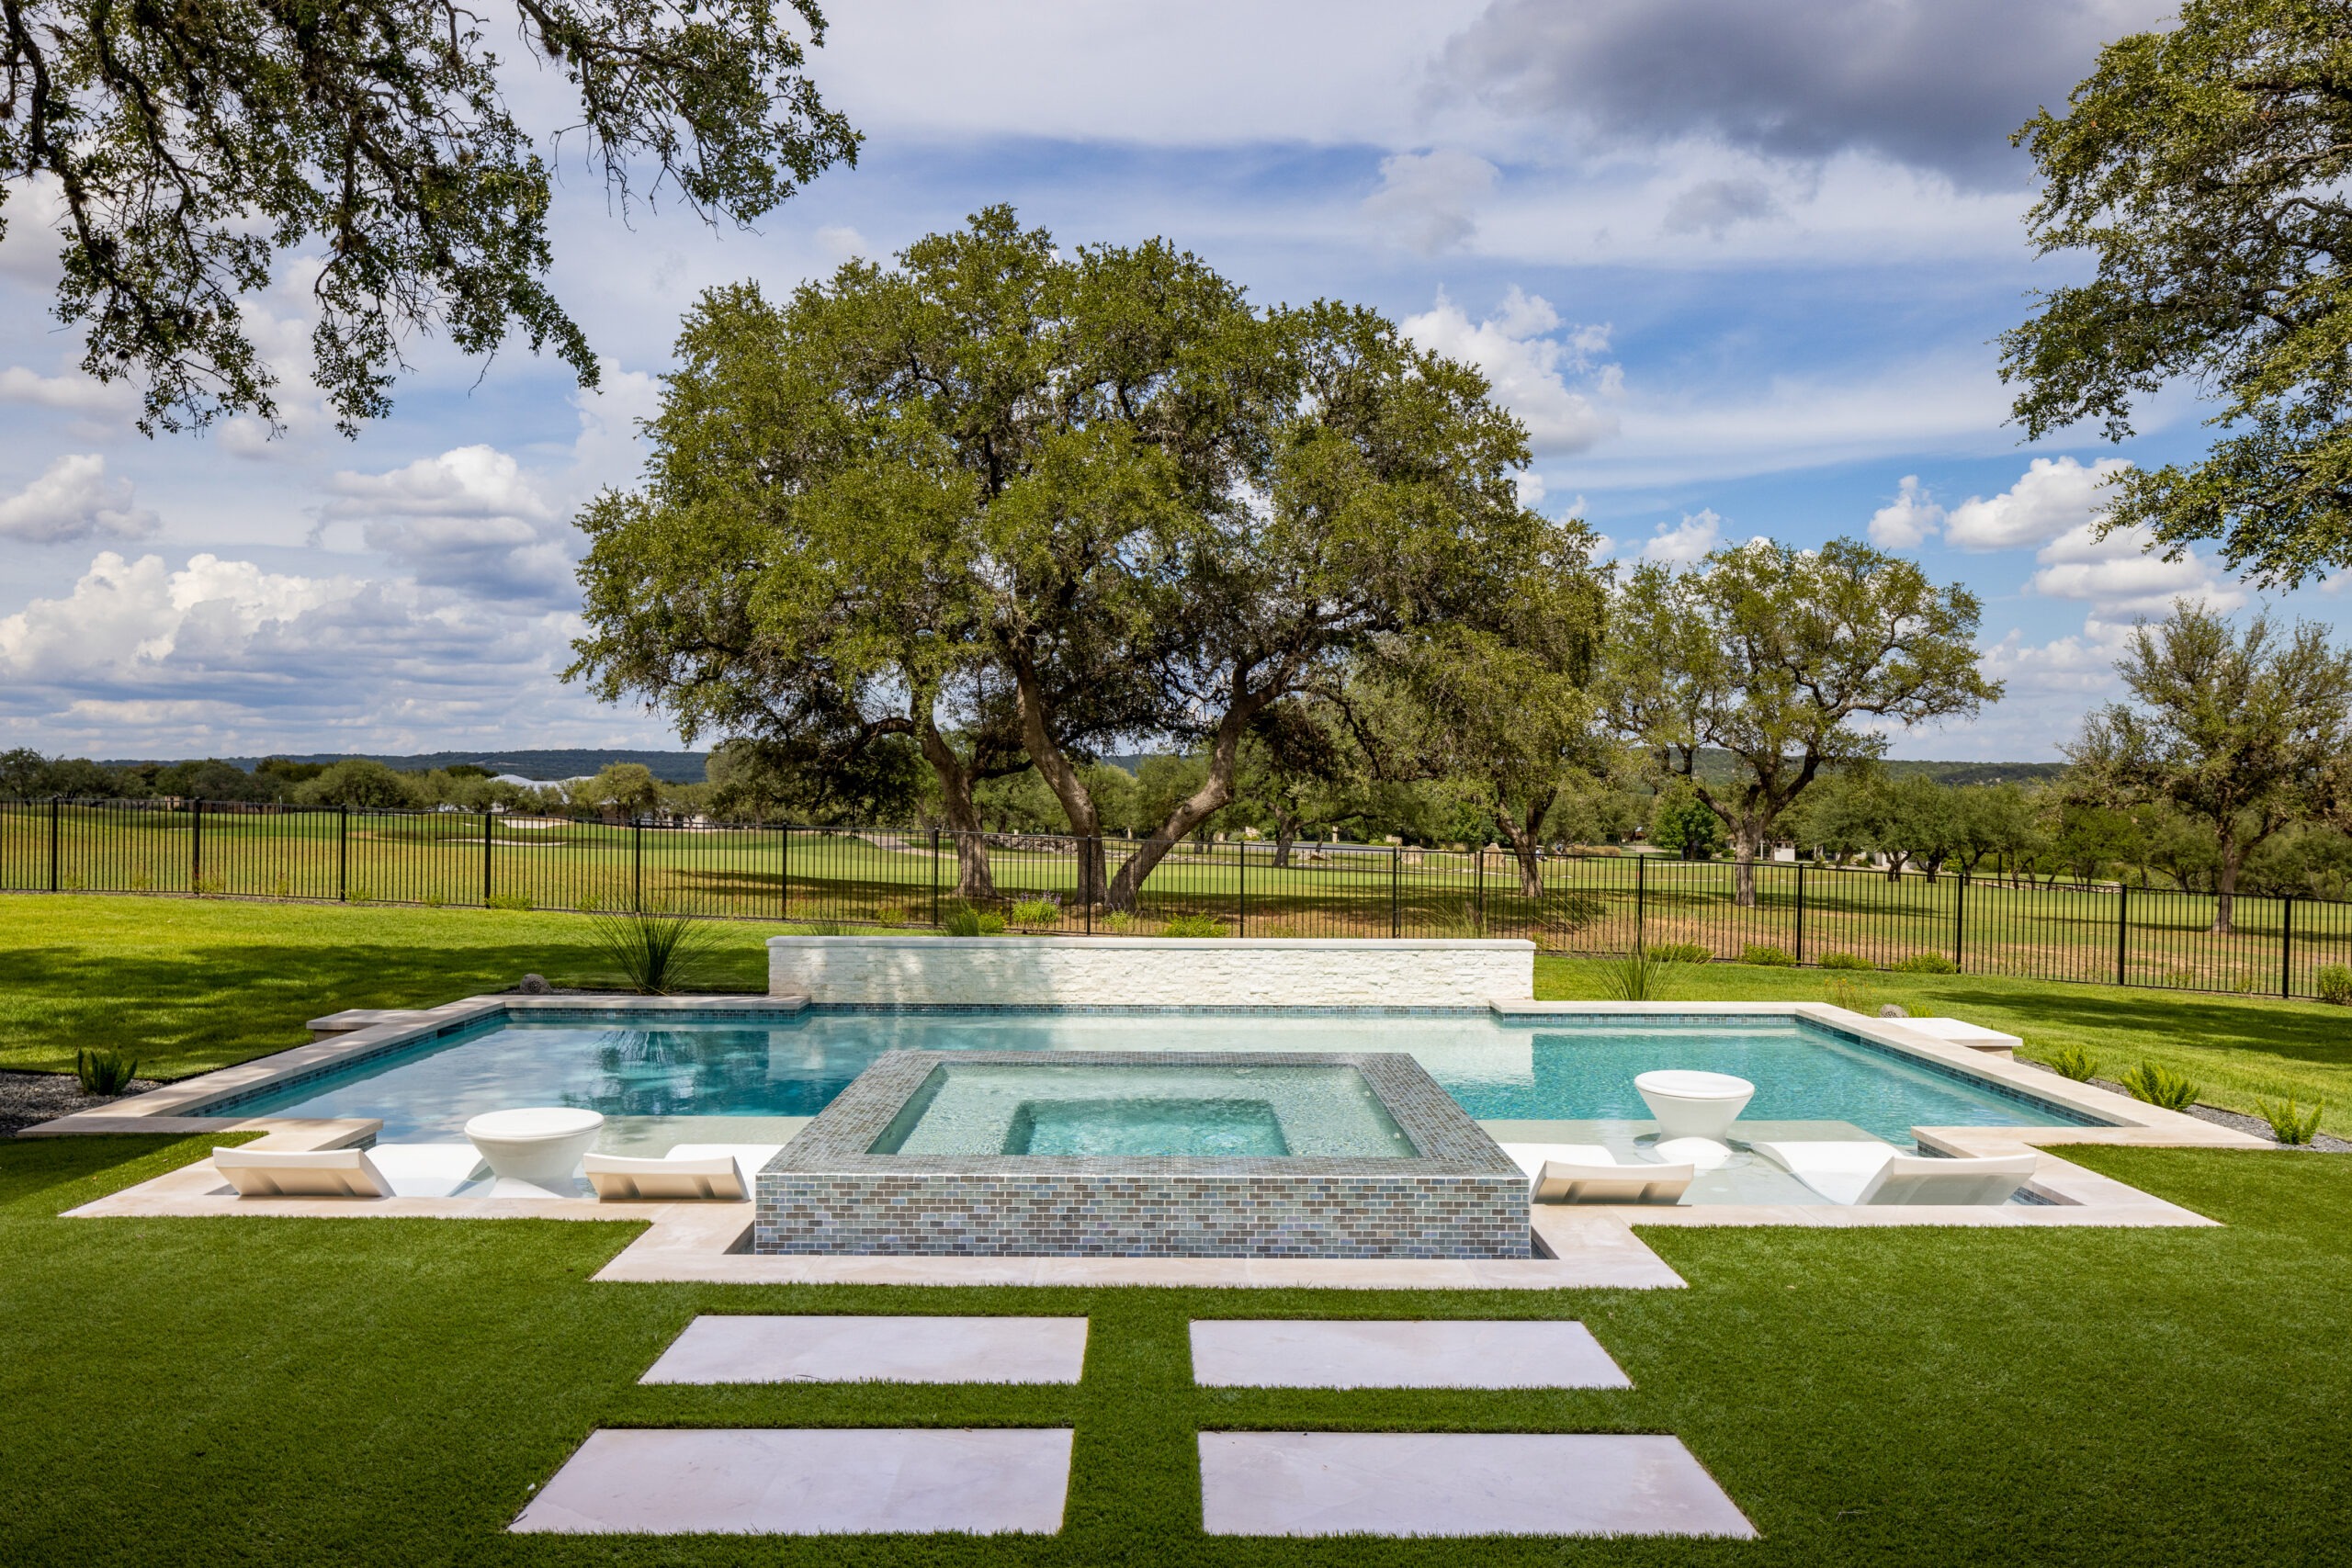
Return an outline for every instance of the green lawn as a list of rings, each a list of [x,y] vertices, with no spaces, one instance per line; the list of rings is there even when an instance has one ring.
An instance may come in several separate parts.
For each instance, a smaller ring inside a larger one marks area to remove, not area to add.
[[[2019,1035],[2027,1057],[2043,1059],[2060,1046],[2079,1045],[2098,1056],[2099,1076],[2110,1078],[2144,1060],[2173,1067],[2198,1082],[2206,1103],[2254,1112],[2262,1099],[2325,1104],[2325,1130],[2352,1138],[2352,1010],[2323,1004],[1984,976],[1850,973],[1717,964],[1670,970],[1671,996],[1690,1000],[1840,1000],[1840,985],[1859,1010],[1871,1013],[1891,1001],[1917,1015],[1951,1015]],[[1536,993],[1546,999],[1597,999],[1605,996],[1603,963],[1538,957]]]
[[[201,1152],[140,1139],[0,1143],[0,1556],[12,1565],[412,1563],[1209,1564],[2116,1563],[2312,1562],[2340,1559],[2352,1521],[2352,1360],[2341,1353],[2352,1294],[2352,1161],[2322,1156],[2104,1149],[2088,1163],[2228,1222],[2196,1231],[1648,1231],[1647,1237],[1692,1283],[1689,1292],[1434,1293],[822,1289],[593,1284],[587,1278],[632,1235],[627,1224],[356,1220],[58,1221],[57,1211]],[[591,1540],[504,1537],[503,1526],[592,1428],[617,1425],[1062,1425],[1078,1432],[1067,1527],[1057,1539]],[[1199,1534],[1193,1433],[1233,1427],[1666,1431],[1681,1437],[1763,1531],[1760,1543],[1547,1541],[1300,1542],[1211,1540]],[[1201,1391],[1190,1385],[1184,1325],[1193,1315],[1550,1315],[1584,1319],[1634,1379],[1633,1391],[1528,1393]],[[638,1387],[634,1379],[696,1312],[716,1312],[1085,1314],[1092,1320],[1084,1382],[1073,1388]]]

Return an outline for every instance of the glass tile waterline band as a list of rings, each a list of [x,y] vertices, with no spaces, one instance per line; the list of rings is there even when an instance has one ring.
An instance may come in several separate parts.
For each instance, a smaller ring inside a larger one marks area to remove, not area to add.
[[[1179,843],[1148,875],[1131,911],[1088,905],[1077,896],[1088,861],[1114,872],[1137,841],[1048,834],[982,834],[996,896],[982,902],[1012,931],[1068,934],[1159,931],[1176,919],[1210,922],[1226,935],[1261,937],[1523,937],[1564,956],[1623,953],[1638,944],[1723,959],[1885,967],[1909,963],[1987,975],[2293,997],[2317,996],[2321,970],[2352,963],[2352,906],[2313,897],[2236,897],[2233,930],[2215,931],[2212,895],[2129,885],[1840,867],[1802,861],[1759,863],[1754,904],[1737,903],[1731,863],[1589,851],[1544,857],[1532,893],[1510,852],[1259,840]],[[960,908],[956,838],[944,830],[721,824],[209,802],[0,800],[0,891],[130,893],[579,911],[657,908],[719,918],[920,928],[943,926]]]

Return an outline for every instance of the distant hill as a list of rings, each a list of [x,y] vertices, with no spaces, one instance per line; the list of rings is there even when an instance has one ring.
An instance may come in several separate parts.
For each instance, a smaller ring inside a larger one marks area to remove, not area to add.
[[[704,781],[707,752],[680,752],[613,749],[527,749],[497,750],[457,750],[409,755],[369,753],[270,753],[300,762],[331,764],[356,755],[403,771],[422,771],[465,763],[479,765],[495,773],[513,774],[538,781],[560,780],[594,774],[610,762],[640,763],[659,779],[671,783],[698,783]],[[220,759],[250,772],[261,757],[232,757]],[[134,760],[107,760],[106,766],[122,766]]]

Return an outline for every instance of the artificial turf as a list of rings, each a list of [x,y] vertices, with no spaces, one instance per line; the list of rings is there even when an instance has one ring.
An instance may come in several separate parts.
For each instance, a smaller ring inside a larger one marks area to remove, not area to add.
[[[597,1284],[587,1278],[635,1233],[626,1223],[348,1219],[58,1220],[58,1210],[199,1155],[202,1145],[84,1139],[0,1144],[0,1551],[10,1565],[297,1563],[1652,1564],[2320,1562],[2343,1557],[2352,1536],[2352,1360],[2341,1353],[2352,1292],[2352,1159],[2305,1154],[2093,1149],[2085,1162],[2226,1222],[2198,1230],[1649,1230],[1645,1235],[1691,1283],[1682,1292],[1442,1292],[909,1290]],[[1077,1429],[1069,1515],[1057,1538],[514,1538],[503,1527],[592,1428],[618,1425],[1064,1425]],[[1200,1534],[1193,1434],[1234,1427],[1669,1431],[1683,1438],[1763,1532],[1758,1542],[1249,1540]],[[1185,1324],[1195,1315],[1581,1317],[1634,1379],[1632,1391],[1472,1393],[1195,1390],[1189,1382]],[[1084,1381],[1072,1388],[835,1386],[639,1387],[635,1379],[696,1312],[1087,1314],[1091,1323]]]

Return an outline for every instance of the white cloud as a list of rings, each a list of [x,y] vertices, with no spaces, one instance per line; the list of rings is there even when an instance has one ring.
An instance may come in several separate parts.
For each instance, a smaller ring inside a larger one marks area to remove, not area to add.
[[[1512,286],[1494,315],[1476,323],[1441,290],[1431,311],[1405,319],[1401,330],[1422,348],[1476,367],[1491,383],[1496,396],[1527,425],[1532,448],[1540,454],[1573,454],[1616,433],[1616,417],[1584,391],[1570,388],[1566,377],[1576,374],[1600,398],[1614,398],[1622,389],[1622,370],[1617,365],[1595,363],[1608,350],[1610,328],[1605,324],[1577,326],[1562,337],[1563,320],[1547,301]]]
[[[837,266],[850,260],[873,254],[871,243],[854,227],[843,223],[820,226],[814,235],[819,254],[831,266]]]
[[[55,543],[96,536],[134,539],[151,536],[162,526],[154,512],[136,506],[133,482],[124,478],[107,479],[104,457],[98,453],[61,456],[21,491],[0,501],[0,536],[37,543]]]
[[[128,416],[139,408],[139,393],[125,380],[103,383],[71,367],[56,377],[46,377],[19,365],[0,368],[0,402],[83,412]]]
[[[1951,510],[1945,525],[1946,542],[1963,550],[1984,551],[2043,545],[2098,518],[2107,511],[2106,488],[2108,481],[2132,466],[2126,459],[2102,459],[2086,468],[2069,456],[2055,458],[2037,457],[2009,490],[1988,499],[1974,496]]]
[[[1487,160],[1458,150],[1440,149],[1425,153],[1399,153],[1385,158],[1380,164],[1381,187],[1363,202],[1363,209],[1386,237],[1427,256],[1463,245],[1476,233],[1476,212],[1495,186],[1500,172]]]
[[[1915,474],[1902,477],[1896,495],[1889,504],[1875,511],[1867,530],[1873,543],[1891,548],[1906,548],[1917,546],[1933,534],[1945,516],[1944,509],[1934,502]]]
[[[2042,695],[2078,698],[2085,704],[2106,697],[2116,686],[2115,665],[2125,650],[2132,630],[2131,621],[2104,618],[2096,614],[2086,616],[2083,632],[2030,645],[2016,629],[1983,651],[1978,663],[1986,675],[2006,684],[2005,701],[2012,703]]]
[[[335,498],[320,510],[322,520],[360,519],[367,544],[412,570],[422,585],[457,587],[502,598],[557,597],[570,592],[569,559],[558,514],[514,457],[486,444],[461,447],[377,475],[341,471],[328,484]]]
[[[1668,564],[1689,564],[1700,560],[1722,542],[1721,517],[1712,510],[1704,509],[1694,514],[1685,514],[1679,525],[1659,524],[1652,538],[1644,544],[1641,554],[1645,559]]]
[[[2029,588],[2042,595],[2089,602],[2104,616],[2162,615],[2176,599],[2185,598],[2222,612],[2245,604],[2246,593],[2224,578],[2215,562],[2188,550],[2174,560],[2154,552],[2154,536],[2143,526],[2115,530],[2100,540],[2090,524],[2072,528],[2036,554],[2041,567],[2030,579]]]

